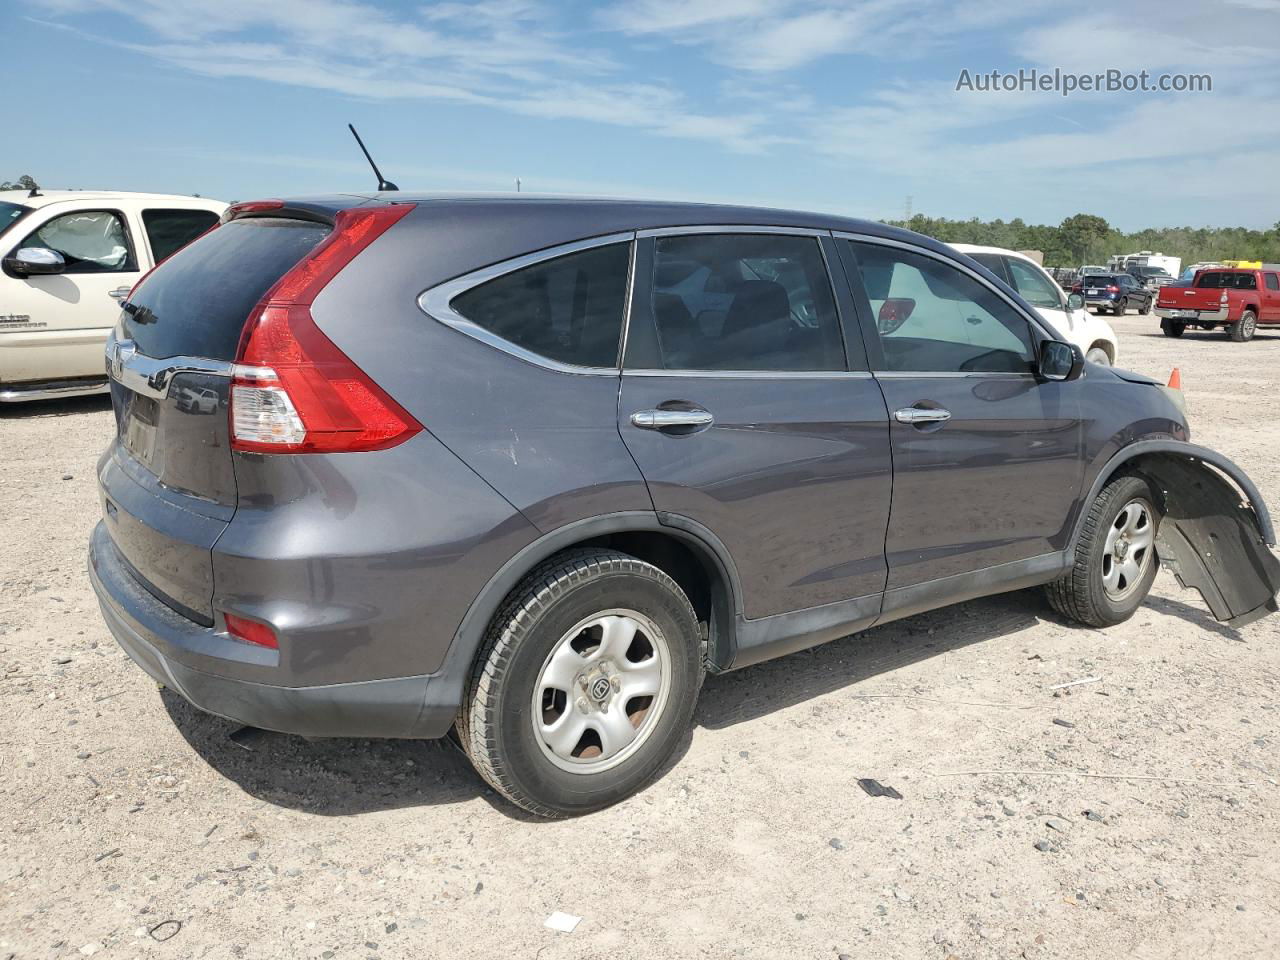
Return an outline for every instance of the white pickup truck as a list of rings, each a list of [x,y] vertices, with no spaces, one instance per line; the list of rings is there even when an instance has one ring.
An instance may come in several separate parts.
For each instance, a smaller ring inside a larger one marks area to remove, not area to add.
[[[106,392],[103,345],[119,313],[118,303],[147,270],[216,223],[227,204],[198,197],[98,191],[0,191],[0,403]]]

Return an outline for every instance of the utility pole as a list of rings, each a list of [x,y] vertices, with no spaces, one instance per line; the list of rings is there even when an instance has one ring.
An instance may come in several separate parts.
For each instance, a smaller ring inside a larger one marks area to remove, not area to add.
[[[516,191],[517,193],[521,192],[521,178],[516,176],[515,181]]]

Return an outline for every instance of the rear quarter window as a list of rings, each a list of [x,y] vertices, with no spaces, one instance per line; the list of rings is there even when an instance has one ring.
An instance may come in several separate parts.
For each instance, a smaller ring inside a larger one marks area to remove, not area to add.
[[[463,318],[504,341],[547,359],[576,366],[613,368],[618,365],[619,342],[625,306],[630,255],[630,243],[614,243],[561,256],[512,271],[455,296],[450,303],[451,309]]]
[[[330,232],[327,225],[291,219],[254,217],[235,220],[222,225],[174,253],[142,282],[126,306],[122,318],[123,332],[145,356],[158,359],[180,356],[219,360],[233,360],[249,314],[266,292]]]

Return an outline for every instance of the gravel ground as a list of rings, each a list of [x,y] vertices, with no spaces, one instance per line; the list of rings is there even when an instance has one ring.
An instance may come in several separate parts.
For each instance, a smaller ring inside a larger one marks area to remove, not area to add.
[[[112,424],[106,401],[93,399],[0,410],[0,942],[0,959],[42,957],[705,957],[1239,957],[1274,956],[1280,941],[1279,616],[1233,631],[1210,620],[1202,603],[1161,572],[1151,599],[1128,624],[1102,632],[1066,626],[1034,593],[1009,594],[909,619],[792,657],[708,681],[684,753],[662,779],[628,803],[574,822],[531,822],[488,791],[449,742],[314,741],[257,732],[232,740],[235,725],[199,713],[154,684],[122,655],[101,622],[84,569],[86,538],[99,513],[92,470]],[[1163,339],[1152,317],[1118,320],[1123,365],[1161,378],[1181,366],[1195,439],[1233,456],[1280,506],[1280,334],[1239,346],[1214,333]],[[856,781],[872,777],[899,790],[903,799],[868,797]],[[571,934],[543,927],[555,910],[583,918]],[[1054,693],[1051,686],[1087,676],[1102,680]]]

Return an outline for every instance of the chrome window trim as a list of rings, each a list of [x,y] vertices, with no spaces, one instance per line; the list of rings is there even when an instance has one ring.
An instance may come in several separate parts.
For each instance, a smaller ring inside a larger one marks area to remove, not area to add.
[[[912,243],[878,236],[841,231],[833,231],[832,236],[839,239],[875,244],[901,249],[928,257],[948,265],[964,273],[985,287],[1005,302],[1019,315],[1023,316],[1035,331],[1039,332],[1042,337],[1052,340],[1057,340],[1057,336],[1051,331],[1047,330],[1039,318],[1026,312],[1019,304],[977,272],[960,262],[940,253]],[[1020,377],[1024,374],[1013,374]]]
[[[580,240],[543,249],[498,262],[436,285],[422,292],[417,299],[418,306],[427,316],[472,338],[530,364],[556,372],[582,376],[618,376],[621,368],[621,348],[625,341],[630,312],[630,293],[633,287],[636,250],[636,234],[633,230]],[[523,268],[582,251],[619,243],[630,243],[627,294],[619,337],[619,352],[612,367],[587,367],[561,362],[522,347],[485,329],[452,310],[451,301],[461,294],[484,283]]]
[[[623,377],[666,377],[714,379],[818,379],[828,380],[849,379],[873,379],[873,374],[868,371],[783,371],[761,370],[715,370],[693,369],[632,369],[628,368],[623,370]]]
[[[642,229],[635,232],[638,239],[679,235],[720,234],[767,234],[822,237],[831,235],[830,229],[806,228],[783,226],[751,225],[738,224],[722,225],[695,224],[695,225],[676,226]]]
[[[189,357],[151,358],[138,352],[134,340],[110,340],[106,355],[108,372],[111,378],[137,393],[158,399],[166,398],[174,376],[184,373],[198,373],[207,375],[229,377],[234,366],[232,362]]]
[[[878,371],[874,375],[879,379],[970,379],[979,378],[983,379],[1028,380],[1039,382],[1039,378],[1033,373],[1027,372],[995,371],[989,372],[973,371]]]

